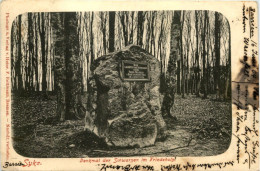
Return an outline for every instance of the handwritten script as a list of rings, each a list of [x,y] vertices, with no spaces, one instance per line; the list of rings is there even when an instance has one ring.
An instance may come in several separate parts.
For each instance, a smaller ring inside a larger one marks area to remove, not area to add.
[[[259,132],[258,127],[259,121],[257,116],[258,110],[259,112],[258,105],[259,93],[258,66],[257,62],[258,54],[258,45],[256,41],[257,39],[255,32],[256,29],[255,16],[256,9],[250,6],[247,7],[244,3],[242,11],[243,16],[242,20],[243,26],[243,40],[244,45],[243,52],[243,59],[240,60],[242,67],[237,77],[233,82],[233,103],[236,107],[235,120],[236,128],[233,134],[236,140],[236,163],[248,165],[249,170],[253,164],[256,164],[259,156],[258,152],[259,146]]]

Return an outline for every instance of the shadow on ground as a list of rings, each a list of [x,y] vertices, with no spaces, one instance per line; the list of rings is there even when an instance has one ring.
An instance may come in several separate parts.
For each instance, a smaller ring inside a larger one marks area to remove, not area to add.
[[[49,118],[54,118],[56,105],[55,98],[45,99],[38,97],[14,97],[12,103],[13,146],[20,155],[28,157],[41,158],[64,158],[102,157],[153,156],[161,157],[170,156],[208,156],[220,154],[226,151],[229,147],[231,136],[231,102],[215,101],[211,99],[202,99],[191,95],[183,99],[178,96],[171,112],[177,117],[177,121],[173,122],[169,129],[166,131],[167,137],[164,141],[157,141],[154,146],[142,148],[119,148],[107,147],[103,140],[88,132],[84,131],[84,120],[74,120],[62,122],[54,122]]]

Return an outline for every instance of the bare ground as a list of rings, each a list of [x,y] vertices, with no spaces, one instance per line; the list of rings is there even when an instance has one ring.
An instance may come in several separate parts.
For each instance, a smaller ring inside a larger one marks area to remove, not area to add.
[[[106,147],[105,143],[94,135],[84,131],[84,120],[74,120],[62,122],[54,121],[56,104],[54,96],[46,100],[40,96],[20,97],[13,97],[12,106],[12,124],[13,132],[12,136],[14,149],[21,155],[28,157],[46,158],[65,157],[81,158],[82,157],[101,157],[132,156],[178,156],[208,156],[220,154],[226,151],[229,147],[231,136],[231,103],[224,101],[215,101],[211,95],[208,99],[199,98],[192,95],[187,95],[184,99],[177,95],[171,112],[178,120],[169,123],[169,128],[166,133],[167,137],[165,140],[156,142],[154,146],[142,148],[120,148]]]

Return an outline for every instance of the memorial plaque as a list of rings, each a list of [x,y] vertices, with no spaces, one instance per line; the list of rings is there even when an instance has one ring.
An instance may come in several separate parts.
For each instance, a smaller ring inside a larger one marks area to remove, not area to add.
[[[150,81],[149,70],[148,62],[144,62],[128,61],[124,60],[123,62],[122,60],[121,76],[124,81]]]

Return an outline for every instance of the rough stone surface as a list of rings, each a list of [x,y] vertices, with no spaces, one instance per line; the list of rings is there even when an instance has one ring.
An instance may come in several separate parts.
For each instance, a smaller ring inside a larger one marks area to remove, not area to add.
[[[159,91],[160,83],[160,62],[154,57],[138,46],[132,45],[119,51],[97,58],[91,66],[91,70],[92,74],[89,80],[89,89],[88,110],[85,119],[85,128],[93,132],[100,137],[104,138],[109,146],[110,145],[125,147],[136,146],[141,147],[153,145],[156,139],[163,137],[166,126],[161,114],[161,95]],[[119,73],[122,60],[126,60],[142,62],[148,62],[150,70],[150,81],[145,82],[141,81],[123,81]]]

